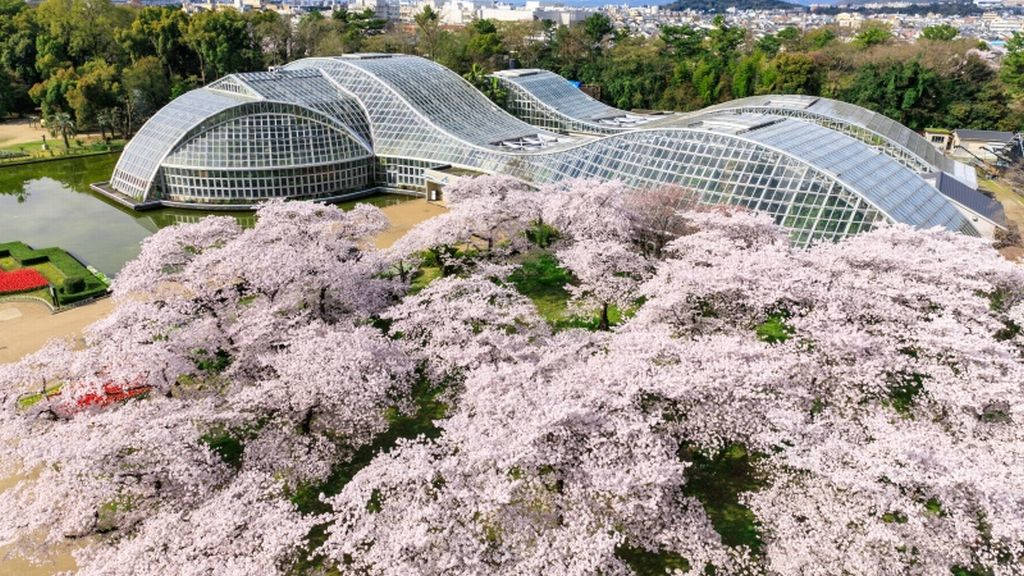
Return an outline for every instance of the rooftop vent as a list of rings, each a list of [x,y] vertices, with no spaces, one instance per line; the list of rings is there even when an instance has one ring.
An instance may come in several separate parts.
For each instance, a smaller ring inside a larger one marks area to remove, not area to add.
[[[750,131],[779,122],[780,118],[766,115],[756,114],[740,114],[736,115],[724,115],[703,119],[699,122],[690,126],[703,128],[718,132],[730,134],[738,134]]]
[[[531,151],[543,149],[556,144],[571,142],[575,140],[573,138],[563,137],[557,137],[547,134],[536,134],[493,142],[492,145],[502,148],[512,150],[516,150]]]
[[[354,53],[352,54],[346,54],[335,57],[340,59],[355,60],[366,60],[377,59],[392,58],[396,56],[395,54],[383,53]]]
[[[765,101],[765,105],[783,108],[800,109],[805,109],[817,102],[818,98],[813,96],[793,95],[787,96],[773,96],[769,99]]]

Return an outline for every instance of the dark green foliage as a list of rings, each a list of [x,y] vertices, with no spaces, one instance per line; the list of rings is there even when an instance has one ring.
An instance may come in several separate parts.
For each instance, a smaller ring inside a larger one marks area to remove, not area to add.
[[[701,502],[716,531],[721,535],[723,543],[730,546],[747,546],[753,553],[759,553],[763,544],[758,529],[756,517],[751,510],[739,502],[740,493],[757,491],[763,484],[756,470],[757,455],[750,455],[743,446],[733,445],[711,458],[685,446],[680,448],[680,459],[693,463],[686,471],[687,478],[684,493],[695,498]]]
[[[771,315],[763,322],[756,327],[756,333],[759,339],[770,344],[773,344],[786,341],[793,333],[794,329],[786,323],[787,316],[781,313],[776,313]]]
[[[653,552],[637,547],[622,544],[615,549],[616,556],[625,562],[637,576],[662,576],[676,570],[687,571],[690,567],[689,562],[684,558],[674,553],[662,551]]]
[[[375,513],[379,512],[382,508],[382,496],[381,492],[377,489],[373,489],[369,500],[367,503],[367,510]]]
[[[440,270],[442,276],[452,276],[463,272],[468,264],[476,257],[477,251],[473,249],[461,249],[453,246],[441,245],[429,249],[424,255],[422,267],[427,268],[436,268]]]
[[[218,430],[209,432],[200,438],[200,441],[205,444],[227,464],[236,469],[240,469],[244,450],[244,445],[240,437],[226,430]]]
[[[944,514],[940,501],[934,498],[930,498],[930,499],[926,501],[924,505],[926,510],[933,515],[940,516]]]
[[[908,520],[906,515],[899,511],[890,511],[892,512],[887,512],[882,515],[883,522],[888,523],[905,524]]]
[[[586,18],[583,23],[583,29],[585,33],[593,43],[599,42],[606,36],[612,32],[613,28],[611,21],[608,16],[601,12],[595,12]]]
[[[79,293],[85,289],[86,284],[84,278],[76,276],[72,277],[68,277],[64,283],[64,289],[67,294],[74,294]]]
[[[541,316],[555,329],[579,328],[591,330],[601,329],[601,319],[599,315],[588,317],[579,317],[568,314],[567,305],[570,295],[565,287],[573,280],[571,274],[560,266],[555,256],[548,251],[539,251],[527,256],[519,267],[509,276],[509,280],[521,294],[527,297],[533,302]],[[609,320],[612,325],[620,320],[621,312],[613,307],[609,307]]]
[[[530,242],[543,249],[548,247],[553,241],[559,237],[558,230],[542,221],[538,221],[525,232],[527,237]]]
[[[937,41],[952,41],[959,33],[958,29],[947,23],[940,24],[926,27],[922,30],[921,36],[926,39]]]
[[[391,409],[388,414],[389,426],[387,430],[375,438],[373,442],[358,449],[351,459],[336,466],[327,480],[319,484],[298,486],[292,493],[291,499],[304,513],[316,513],[326,511],[326,506],[319,498],[320,493],[330,496],[336,494],[363,468],[379,453],[393,448],[399,439],[416,437],[435,438],[440,434],[440,429],[434,425],[434,421],[444,418],[449,407],[439,399],[445,387],[432,385],[425,377],[421,377],[413,389],[415,412],[411,414],[404,414],[396,409]]]
[[[891,39],[892,34],[887,26],[876,24],[870,24],[862,27],[860,31],[855,36],[853,40],[853,44],[861,48],[867,48],[884,43]]]
[[[1006,320],[1004,323],[1004,327],[997,331],[993,338],[999,341],[1008,341],[1017,337],[1022,331],[1022,327],[1011,320]]]
[[[200,349],[193,351],[192,359],[197,369],[209,375],[220,374],[229,367],[232,361],[231,355],[226,351],[219,349],[212,354],[205,350]]]
[[[1011,293],[1007,289],[999,288],[990,293],[981,294],[989,300],[989,308],[994,312],[1000,313],[1006,312],[1013,303],[1007,300]],[[1005,318],[1003,321],[1004,326],[995,333],[994,338],[1000,341],[1007,341],[1011,340],[1021,333],[1024,329],[1013,321]]]
[[[529,297],[550,295],[564,299],[568,299],[569,295],[564,286],[571,281],[571,274],[561,267],[554,255],[549,252],[540,252],[523,260],[522,265],[510,275],[509,279],[521,293]]]
[[[430,439],[438,437],[441,430],[435,426],[434,421],[442,419],[446,416],[448,407],[440,398],[445,389],[445,385],[433,385],[422,373],[412,391],[415,408],[414,414],[404,414],[395,409],[388,410],[389,429],[375,438],[373,442],[358,449],[348,461],[337,464],[324,482],[316,484],[300,485],[293,490],[290,498],[302,513],[325,513],[330,507],[319,498],[321,494],[328,497],[338,494],[357,473],[371,462],[377,454],[394,448],[399,439],[422,437]],[[307,550],[315,550],[326,541],[329,524],[322,524],[313,528],[307,538],[308,543]],[[303,574],[310,570],[322,567],[324,558],[307,554],[297,562],[294,573]],[[384,502],[381,494],[374,489],[367,504],[368,510],[379,511]]]
[[[209,11],[190,15],[174,7],[135,7],[103,0],[43,0],[37,4],[16,0],[1,0],[0,5],[0,112],[26,114],[40,108],[47,117],[63,114],[74,121],[76,131],[99,131],[103,138],[128,138],[150,114],[175,96],[231,72],[267,69],[300,56],[321,56],[357,52],[405,52],[428,56],[467,78],[499,104],[507,96],[487,73],[510,66],[547,68],[596,88],[600,99],[623,108],[687,110],[744,95],[791,91],[846,99],[891,116],[915,129],[932,126],[1017,130],[1022,120],[1010,96],[1024,91],[1024,37],[1013,37],[998,72],[966,52],[976,45],[958,40],[955,28],[945,25],[931,26],[922,33],[929,48],[949,52],[923,59],[924,50],[893,41],[885,27],[871,23],[857,33],[852,52],[831,27],[801,31],[791,26],[755,40],[750,32],[718,20],[707,31],[685,26],[664,26],[658,38],[632,37],[599,12],[568,27],[548,22],[497,23],[480,18],[463,27],[442,26],[439,13],[429,8],[416,15],[414,29],[390,28],[370,10],[336,10],[329,17],[314,11],[303,16],[296,26],[274,11]],[[799,8],[780,0],[678,0],[665,8],[690,8],[718,13],[727,9]],[[898,8],[905,12],[975,13],[979,11],[967,2]],[[914,60],[928,60],[920,73],[905,74]],[[839,7],[817,7],[816,12],[834,14]],[[875,56],[884,43],[885,59]],[[857,7],[842,7],[847,11],[865,11]]]
[[[924,376],[916,373],[899,373],[893,376],[893,384],[890,389],[888,399],[892,408],[902,415],[909,415],[915,403],[917,397],[923,389]]]
[[[951,573],[955,576],[991,576],[991,571],[979,568],[970,568],[959,566],[955,566],[951,568]]]
[[[877,111],[904,124],[913,129],[920,130],[928,126],[942,125],[941,115],[935,95],[941,93],[943,81],[935,71],[925,67],[917,60],[907,62],[897,62],[880,65],[871,64],[864,67],[859,71],[850,85],[840,96],[851,102]]]

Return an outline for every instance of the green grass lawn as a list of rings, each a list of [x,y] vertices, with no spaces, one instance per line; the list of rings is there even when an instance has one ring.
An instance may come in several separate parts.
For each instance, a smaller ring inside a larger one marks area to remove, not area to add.
[[[64,305],[104,294],[107,290],[107,284],[64,250],[57,248],[34,249],[21,242],[0,243],[0,267],[8,271],[24,267],[35,269],[48,280],[57,292],[58,305]],[[72,291],[65,286],[70,278],[82,278],[82,284],[80,289]],[[48,288],[29,294],[45,293],[38,297],[50,302]]]
[[[0,163],[18,162],[28,160],[50,158],[60,158],[122,149],[126,141],[119,139],[113,139],[106,142],[99,139],[72,139],[69,147],[65,147],[60,137],[46,139],[47,149],[44,150],[42,140],[0,146]]]
[[[424,265],[414,273],[410,286],[410,293],[415,294],[426,288],[432,282],[441,276],[441,270],[439,266]]]
[[[509,279],[519,292],[526,296],[533,302],[541,316],[555,329],[580,328],[596,330],[600,320],[597,314],[582,316],[573,313],[569,308],[570,293],[565,287],[573,281],[572,275],[560,266],[555,256],[550,251],[535,251],[524,257],[519,268],[510,275]],[[622,321],[623,313],[613,306],[609,310],[610,324],[614,326]]]
[[[733,445],[711,458],[685,447],[680,449],[680,456],[693,463],[687,470],[687,482],[684,493],[700,501],[713,525],[722,538],[723,543],[730,546],[747,546],[753,553],[758,553],[763,545],[754,513],[740,502],[739,494],[758,490],[762,484],[754,466],[758,457],[749,453],[743,446]]]
[[[549,252],[536,252],[523,259],[521,266],[512,273],[509,279],[518,290],[533,301],[539,312],[548,322],[554,325],[566,318],[567,304],[570,295],[565,287],[571,280],[571,275],[561,267],[554,255]]]

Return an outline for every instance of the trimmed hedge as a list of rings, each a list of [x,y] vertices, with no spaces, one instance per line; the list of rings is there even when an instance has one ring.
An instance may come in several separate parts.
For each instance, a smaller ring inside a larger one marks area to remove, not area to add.
[[[67,294],[74,294],[82,292],[85,288],[86,285],[85,278],[76,276],[66,278],[63,288]]]
[[[57,248],[34,249],[21,242],[0,243],[0,258],[11,258],[21,267],[29,267],[50,262],[63,277],[55,278],[40,270],[54,287],[58,306],[69,304],[104,294],[107,290],[107,285],[98,278],[80,262],[64,250]]]

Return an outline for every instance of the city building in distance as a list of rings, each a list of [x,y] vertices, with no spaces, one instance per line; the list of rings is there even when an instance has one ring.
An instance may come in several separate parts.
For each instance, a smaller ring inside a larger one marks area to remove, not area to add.
[[[509,114],[452,71],[430,60],[407,55],[355,54],[337,57],[300,59],[272,72],[233,74],[177,98],[151,118],[126,147],[109,182],[96,185],[97,190],[131,204],[237,208],[271,198],[340,199],[383,188],[439,198],[445,181],[468,174],[505,174],[538,185],[574,178],[619,179],[642,194],[670,186],[686,189],[703,204],[740,206],[769,214],[801,245],[820,239],[837,239],[869,229],[880,222],[901,222],[920,228],[939,227],[972,235],[991,235],[1002,216],[994,211],[984,214],[975,205],[970,168],[911,162],[883,143],[851,132],[859,117],[837,113],[832,124],[810,116],[780,113],[771,103],[791,103],[793,97],[768,97],[767,105],[740,104],[685,114],[643,116],[579,99],[581,93],[555,74],[548,77],[575,90],[527,90],[519,96],[560,111],[569,124],[561,125],[527,114],[528,122]],[[943,174],[958,184],[959,200],[939,189]]]

